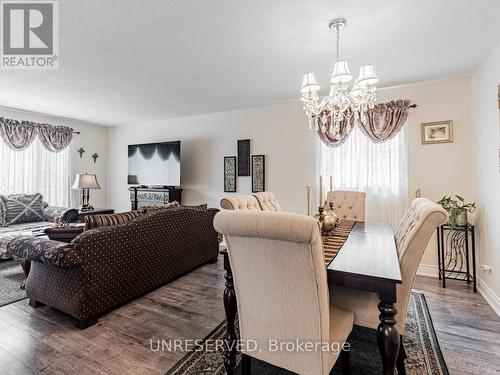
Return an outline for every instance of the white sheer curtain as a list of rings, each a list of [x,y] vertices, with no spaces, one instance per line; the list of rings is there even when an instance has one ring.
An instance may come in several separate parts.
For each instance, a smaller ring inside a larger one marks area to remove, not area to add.
[[[51,152],[44,148],[38,139],[35,139],[31,145],[26,149],[22,151],[15,151],[9,148],[4,142],[0,141],[0,194],[31,193],[42,193],[43,199],[51,205],[69,207],[69,146],[60,152]]]
[[[321,143],[320,150],[320,173],[326,177],[325,181],[329,184],[329,176],[333,176],[333,190],[353,190],[366,192],[366,221],[390,223],[395,229],[408,205],[407,145],[406,129],[404,128],[391,140],[381,143],[375,143],[370,140],[355,126],[345,143],[339,147],[331,148]]]

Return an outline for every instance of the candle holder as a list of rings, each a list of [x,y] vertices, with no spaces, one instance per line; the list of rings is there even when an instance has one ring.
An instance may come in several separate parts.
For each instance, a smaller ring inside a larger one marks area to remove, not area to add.
[[[323,210],[324,210],[323,206],[320,206],[318,207],[319,219],[318,219],[320,223],[323,223],[324,217]]]

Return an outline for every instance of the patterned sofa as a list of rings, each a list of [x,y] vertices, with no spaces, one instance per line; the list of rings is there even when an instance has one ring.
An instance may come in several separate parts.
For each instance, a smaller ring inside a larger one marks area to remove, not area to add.
[[[42,218],[37,218],[38,221],[32,221],[17,223],[6,226],[0,226],[0,259],[10,259],[14,256],[7,252],[7,244],[13,239],[27,232],[38,231],[51,226],[56,218],[60,217],[69,209],[65,207],[60,207],[50,206],[44,202],[43,214]]]
[[[185,207],[181,208],[157,210],[145,213],[130,221],[119,225],[98,227],[84,232],[68,244],[40,238],[21,237],[9,243],[8,251],[31,261],[31,268],[26,283],[26,292],[33,307],[43,304],[59,309],[76,318],[76,327],[83,329],[96,323],[99,316],[117,306],[146,293],[208,262],[217,262],[218,250],[218,235],[213,226],[213,219],[218,210],[214,209],[198,210]]]

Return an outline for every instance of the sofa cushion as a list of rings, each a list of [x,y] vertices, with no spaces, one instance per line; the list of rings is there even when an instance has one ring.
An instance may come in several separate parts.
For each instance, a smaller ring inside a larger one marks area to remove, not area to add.
[[[206,204],[201,204],[199,205],[182,205],[181,208],[185,208],[197,210],[206,210],[208,209],[208,205]]]
[[[0,195],[2,210],[1,216],[5,218],[2,222],[2,226],[8,226],[14,224],[43,221],[44,217],[43,199],[41,194],[38,193],[34,194],[22,194]]]
[[[141,213],[148,213],[165,209],[171,209],[180,207],[180,204],[176,201],[175,201],[163,204],[157,204],[149,206],[145,206],[139,209],[140,214]]]
[[[130,211],[128,212],[113,214],[89,215],[85,216],[85,229],[87,230],[99,227],[108,226],[113,226],[117,225],[122,224],[135,219],[140,215],[140,211]]]

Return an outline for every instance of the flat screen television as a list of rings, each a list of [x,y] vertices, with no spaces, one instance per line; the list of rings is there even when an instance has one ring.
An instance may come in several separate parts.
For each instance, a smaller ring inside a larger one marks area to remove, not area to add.
[[[176,187],[181,185],[180,141],[168,142],[128,145],[128,185],[134,185],[161,186],[169,186]]]

